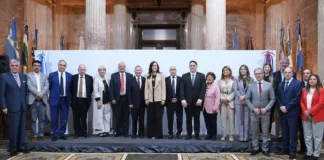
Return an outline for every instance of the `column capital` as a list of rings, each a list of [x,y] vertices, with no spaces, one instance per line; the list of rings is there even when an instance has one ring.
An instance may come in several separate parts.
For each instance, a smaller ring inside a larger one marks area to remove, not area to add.
[[[191,5],[204,5],[205,4],[205,0],[191,0]]]
[[[119,4],[123,5],[127,5],[127,1],[125,0],[115,0],[114,4],[116,5]]]

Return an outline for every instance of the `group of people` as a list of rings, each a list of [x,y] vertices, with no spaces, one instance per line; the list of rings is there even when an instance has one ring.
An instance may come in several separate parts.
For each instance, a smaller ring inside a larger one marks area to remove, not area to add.
[[[163,139],[162,117],[166,106],[168,121],[168,138],[172,139],[174,135],[180,140],[182,131],[183,107],[185,111],[187,132],[186,140],[194,138],[200,141],[200,113],[203,113],[207,130],[207,135],[205,139],[216,140],[217,128],[217,114],[221,114],[222,140],[234,141],[234,117],[236,117],[239,131],[238,139],[242,142],[247,142],[251,131],[253,151],[250,155],[256,155],[259,151],[259,135],[262,134],[262,153],[266,156],[270,156],[268,149],[272,120],[276,120],[276,131],[278,135],[282,129],[282,154],[288,154],[291,160],[296,157],[298,128],[300,132],[301,146],[301,152],[308,152],[304,159],[318,159],[321,150],[324,127],[324,92],[319,76],[307,69],[303,71],[303,82],[296,80],[296,75],[289,66],[289,61],[286,57],[280,61],[280,70],[273,73],[271,64],[266,64],[261,68],[254,69],[254,80],[251,76],[247,65],[242,65],[239,69],[238,77],[233,77],[231,68],[227,66],[223,67],[220,80],[216,82],[216,74],[210,71],[205,75],[197,71],[198,65],[196,61],[189,61],[190,71],[178,77],[176,66],[169,66],[170,76],[166,77],[160,71],[158,63],[154,61],[150,63],[148,74],[143,78],[141,65],[134,68],[134,76],[126,71],[126,66],[124,62],[118,63],[118,72],[112,74],[109,80],[106,75],[106,67],[102,65],[98,67],[99,76],[94,79],[86,73],[86,67],[83,63],[78,66],[78,74],[73,75],[66,72],[67,62],[63,60],[58,61],[58,71],[50,73],[48,77],[40,72],[41,62],[36,60],[32,62],[33,72],[27,74],[27,76],[18,72],[20,66],[19,61],[12,59],[10,63],[10,72],[2,74],[0,78],[0,103],[3,113],[8,114],[9,129],[10,133],[9,150],[11,155],[17,155],[17,152],[28,152],[25,142],[26,113],[28,104],[30,108],[32,128],[32,140],[42,140],[44,135],[44,125],[46,109],[46,105],[50,106],[52,141],[60,139],[67,140],[65,134],[70,104],[73,112],[74,138],[87,137],[87,114],[92,102],[93,110],[93,133],[101,137],[107,137],[112,130],[115,137],[122,136],[128,137],[129,125],[129,116],[132,116],[132,138],[144,138],[144,115],[147,108],[147,138],[158,139]],[[173,129],[174,113],[176,117],[177,127],[176,133]],[[227,121],[229,121],[229,135],[227,131]],[[38,118],[38,127],[35,126]]]

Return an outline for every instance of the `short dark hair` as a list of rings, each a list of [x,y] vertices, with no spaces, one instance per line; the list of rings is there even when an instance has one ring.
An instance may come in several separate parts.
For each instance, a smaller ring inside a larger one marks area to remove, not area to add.
[[[196,63],[194,64],[198,65],[196,61],[195,60],[191,60],[189,63],[190,66],[190,63]]]
[[[36,64],[34,63],[39,63],[41,65],[42,64],[41,61],[37,60],[33,60],[32,65]]]
[[[208,72],[206,75],[206,80],[208,76],[212,76],[214,80],[216,79],[216,75],[212,72]]]

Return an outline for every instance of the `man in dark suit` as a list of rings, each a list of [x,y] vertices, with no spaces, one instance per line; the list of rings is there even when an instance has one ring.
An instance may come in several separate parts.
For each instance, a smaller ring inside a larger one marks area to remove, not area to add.
[[[52,137],[52,141],[57,141],[59,137],[60,139],[67,140],[67,138],[65,135],[68,118],[69,109],[71,97],[70,91],[71,89],[72,78],[72,74],[66,71],[67,64],[65,60],[60,60],[58,63],[58,71],[57,71],[50,73],[48,78],[49,84],[50,95],[49,98],[50,109],[51,119]],[[60,129],[58,132],[58,118],[60,115]]]
[[[202,109],[202,107],[203,101],[205,97],[206,87],[206,82],[205,75],[196,71],[197,69],[197,62],[192,60],[189,64],[190,70],[190,72],[183,74],[181,83],[180,84],[180,98],[182,105],[185,109],[186,113],[186,119],[187,135],[186,140],[188,140],[192,138],[192,117],[194,117],[194,125],[195,139],[200,140],[199,133],[200,135],[200,113]]]
[[[279,84],[278,89],[278,102],[280,110],[280,119],[282,130],[282,139],[283,137],[282,149],[281,154],[289,154],[289,159],[296,159],[297,144],[298,122],[299,117],[300,119],[300,115],[301,109],[299,105],[302,87],[302,83],[299,81],[293,78],[293,73],[292,68],[288,67],[284,70],[285,72],[285,81]]]
[[[141,76],[142,74],[142,70],[141,66],[136,66],[134,71],[135,75],[133,78],[132,84],[130,90],[130,94],[128,94],[128,100],[130,105],[129,105],[131,109],[132,123],[132,138],[137,138],[137,132],[138,131],[138,136],[141,138],[145,137],[144,136],[144,127],[145,107],[144,93],[145,83],[145,78]],[[137,129],[137,123],[138,121],[139,129],[137,130]]]
[[[167,109],[168,125],[169,137],[167,138],[172,139],[173,137],[173,127],[174,117],[174,113],[176,113],[177,131],[177,138],[180,139],[181,137],[182,128],[183,110],[180,100],[180,87],[181,77],[180,77],[176,75],[177,71],[175,66],[171,66],[169,72],[170,70],[170,76],[166,78],[165,83],[166,81],[166,105]]]
[[[4,73],[0,76],[0,105],[3,113],[8,116],[9,136],[9,151],[11,156],[16,156],[17,152],[21,152],[28,153],[28,151],[25,143],[26,121],[26,103],[27,83],[27,79],[26,75],[17,72],[20,70],[20,62],[13,58],[10,62],[10,72]]]
[[[72,79],[71,102],[71,104],[73,112],[73,121],[75,133],[74,138],[78,138],[80,136],[87,138],[87,124],[86,120],[89,107],[90,107],[93,89],[93,78],[89,75],[85,73],[86,71],[86,65],[82,64],[80,64],[78,68],[78,70],[79,74],[74,75]]]
[[[125,72],[125,70],[126,66],[124,62],[119,62],[118,67],[119,72],[114,73],[111,75],[110,86],[110,96],[112,101],[113,117],[113,121],[114,131],[116,132],[115,135],[117,137],[123,134],[125,136],[123,137],[128,137],[129,127],[129,104],[127,95],[130,90],[131,85],[133,80],[133,76],[129,73]]]

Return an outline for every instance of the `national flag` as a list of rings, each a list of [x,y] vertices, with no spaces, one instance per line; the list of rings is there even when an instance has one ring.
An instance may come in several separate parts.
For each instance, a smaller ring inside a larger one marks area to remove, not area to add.
[[[60,50],[65,50],[65,37],[62,35],[60,38]]]
[[[253,40],[252,36],[249,36],[247,39],[247,50],[254,50]]]
[[[297,66],[297,72],[299,72],[304,65],[303,59],[302,48],[302,43],[301,32],[300,19],[297,19],[296,24],[296,29],[297,45],[297,52],[296,56],[297,54],[296,59],[297,63],[296,68]]]
[[[35,51],[37,50],[38,40],[38,31],[35,27],[34,36],[34,37],[32,49],[32,55],[34,61],[35,58]]]
[[[239,48],[238,40],[238,36],[237,32],[234,32],[232,42],[233,40],[232,45],[232,49],[234,50],[238,50]]]
[[[17,39],[16,32],[17,34],[16,29],[16,22],[15,18],[12,18],[12,21],[10,31],[8,36],[7,39],[5,46],[5,48],[4,48],[7,53],[9,57],[9,59],[15,59],[19,60],[19,53]]]
[[[44,74],[47,74],[47,67],[45,59],[45,55],[43,52],[37,56],[38,59],[41,63],[41,67],[40,72]]]
[[[85,47],[84,44],[85,46],[84,41],[84,37],[82,32],[79,37],[79,50],[84,50],[85,48]]]
[[[291,56],[292,52],[290,38],[290,25],[288,22],[287,31],[287,37],[286,42],[287,40],[286,44],[287,42],[287,51],[286,55],[288,58],[290,63],[289,67],[293,67],[292,58],[292,54]]]
[[[28,25],[26,24],[24,28],[25,28],[24,33],[23,41],[22,56],[21,63],[24,67],[24,73],[27,73],[28,71],[28,38],[29,40],[28,34],[29,36],[28,31]]]
[[[285,50],[284,49],[284,36],[285,32],[283,26],[280,30],[280,48],[279,59],[283,58],[284,54],[283,56]]]

